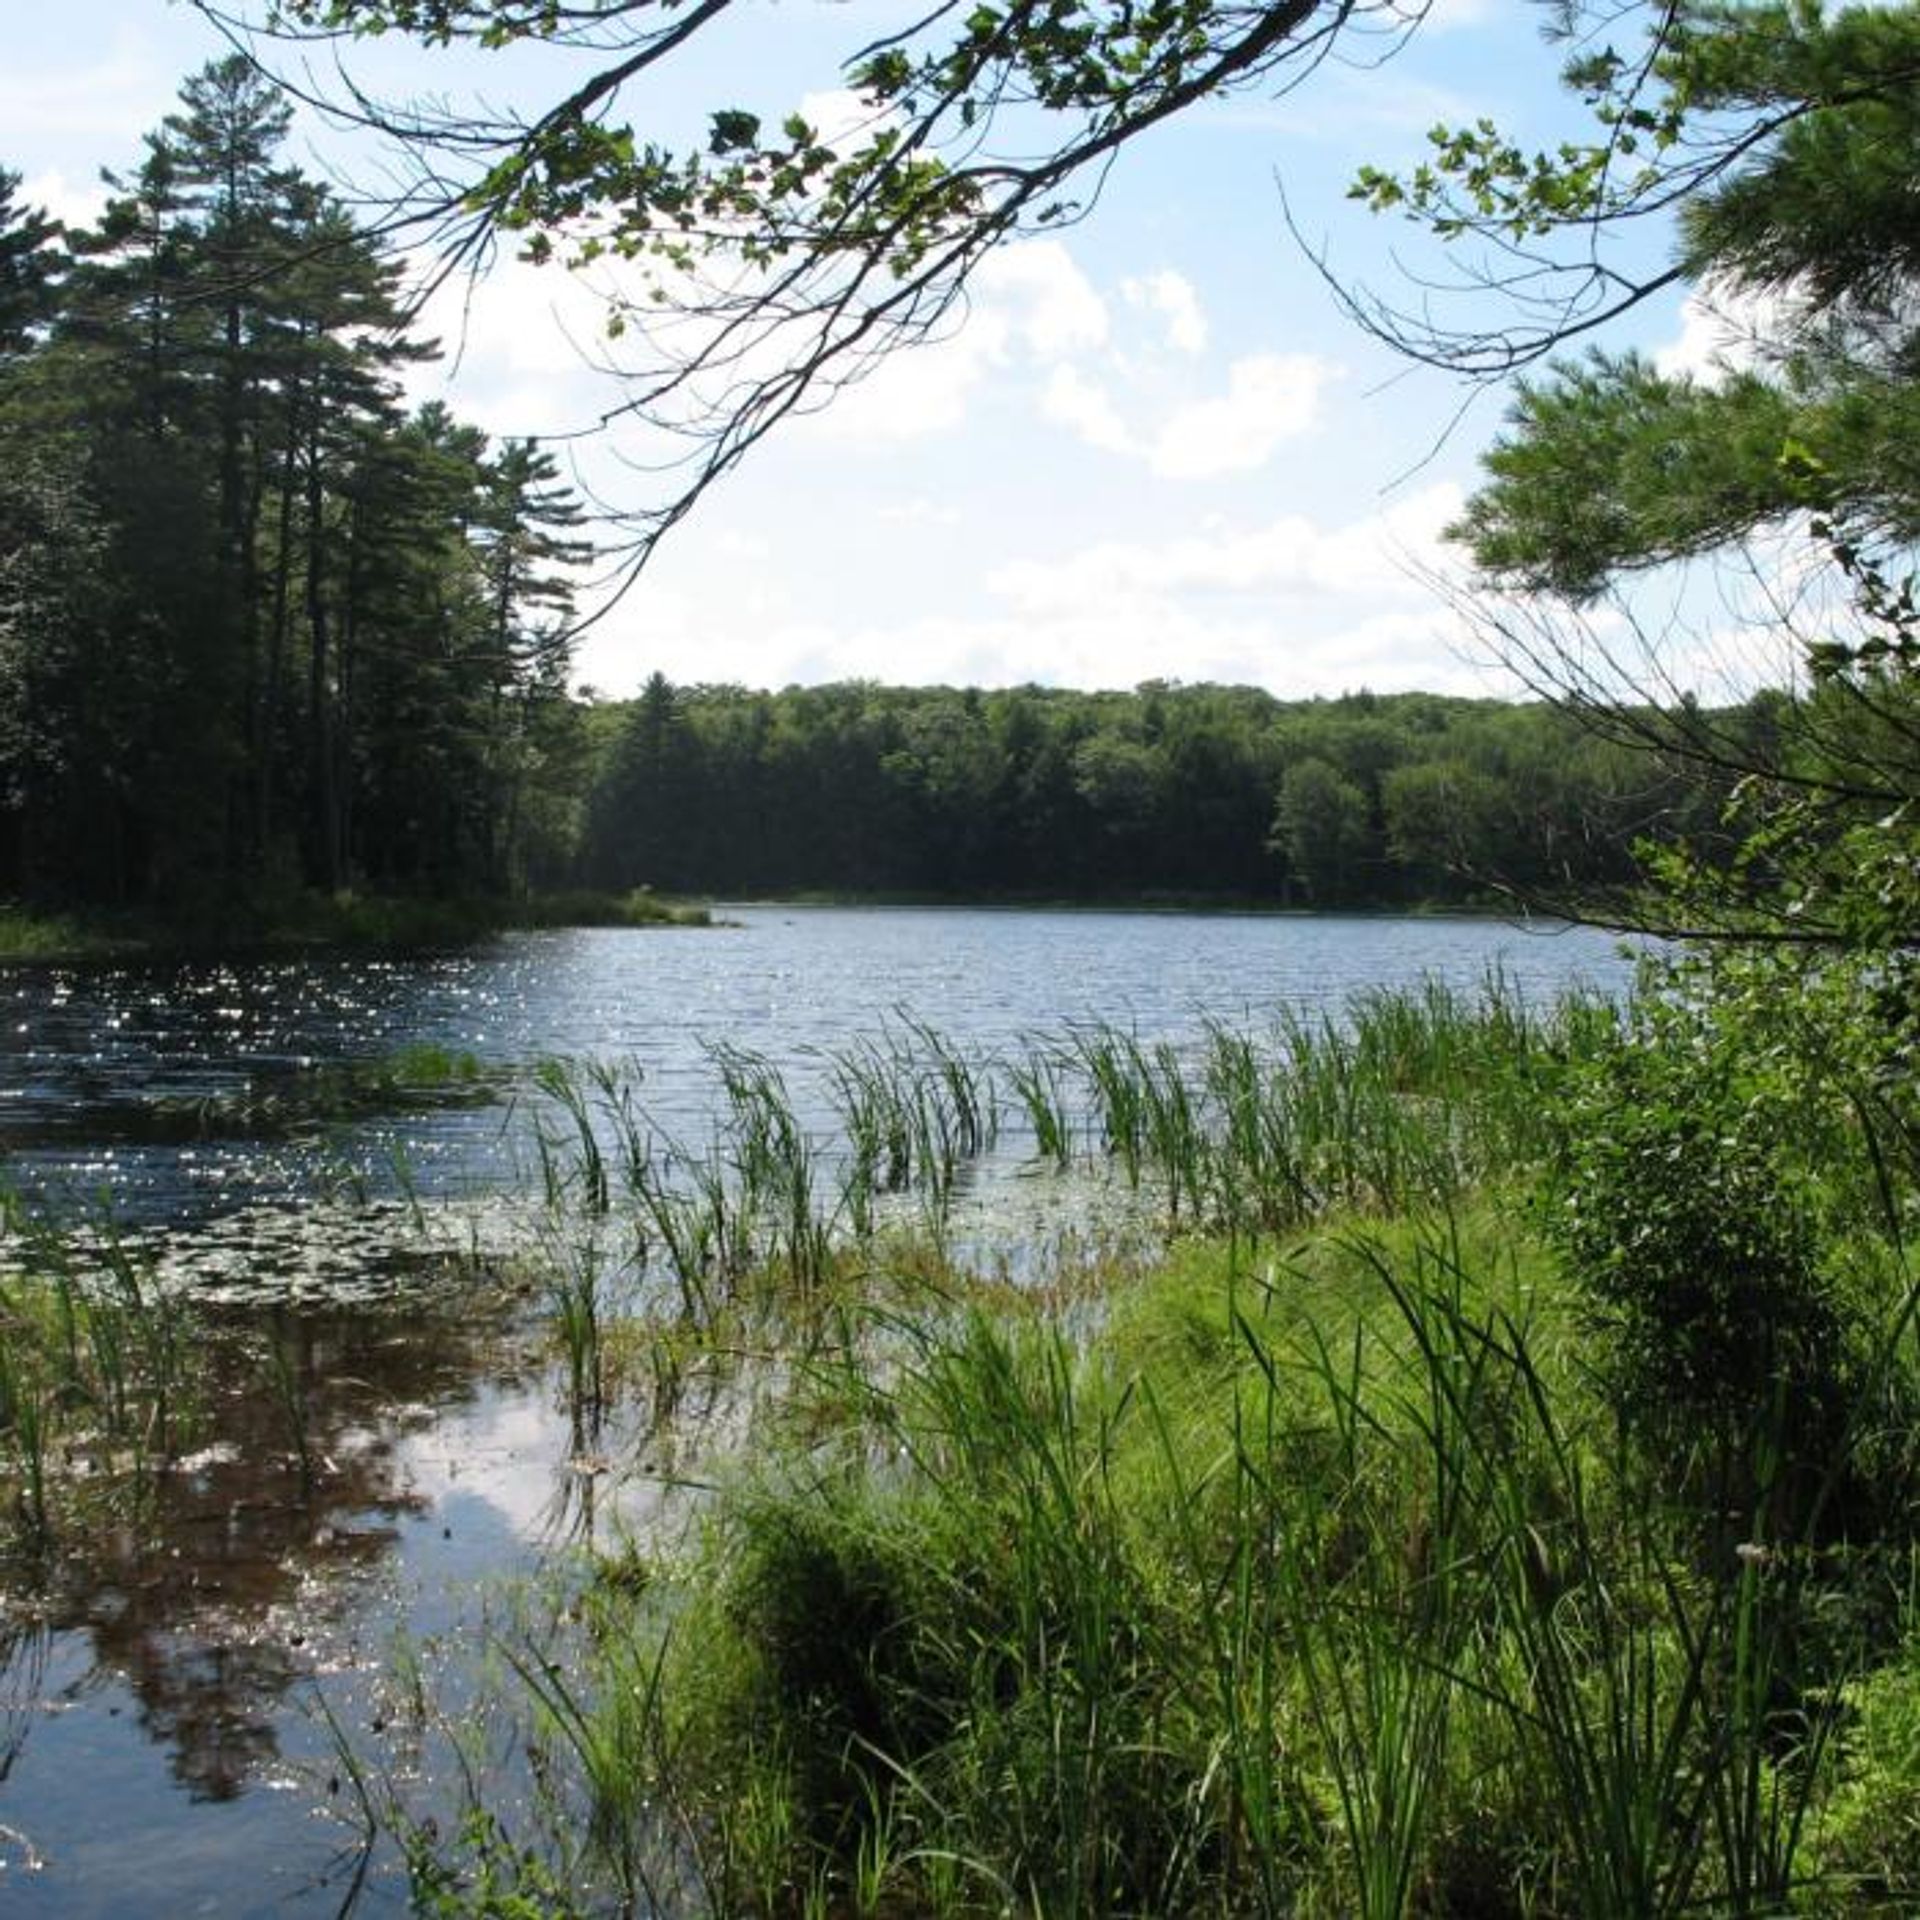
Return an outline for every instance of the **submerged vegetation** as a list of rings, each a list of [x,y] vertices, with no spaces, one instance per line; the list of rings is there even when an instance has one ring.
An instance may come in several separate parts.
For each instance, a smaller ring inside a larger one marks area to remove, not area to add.
[[[412,1250],[413,1277],[404,1309],[344,1311],[337,1302],[297,1305],[290,1297],[226,1305],[183,1286],[143,1239],[103,1223],[55,1226],[10,1200],[0,1218],[0,1565],[13,1618],[54,1615],[93,1582],[120,1593],[183,1594],[209,1573],[190,1544],[192,1531],[218,1519],[226,1541],[215,1585],[226,1584],[248,1551],[288,1563],[277,1583],[292,1584],[299,1548],[329,1544],[328,1514],[354,1514],[385,1499],[381,1392],[372,1377],[401,1374],[415,1394],[449,1351],[503,1333],[510,1292],[490,1266],[421,1234]],[[394,1339],[406,1327],[434,1326],[434,1339]],[[458,1328],[441,1323],[457,1301]]]
[[[0,1285],[0,1479],[4,1479],[10,1528],[6,1546],[14,1554],[47,1547],[58,1535],[140,1505],[156,1474],[194,1445],[202,1410],[193,1313],[155,1288],[137,1256],[111,1236],[84,1257],[67,1241],[11,1213],[5,1223],[9,1241],[19,1243],[22,1255]]]

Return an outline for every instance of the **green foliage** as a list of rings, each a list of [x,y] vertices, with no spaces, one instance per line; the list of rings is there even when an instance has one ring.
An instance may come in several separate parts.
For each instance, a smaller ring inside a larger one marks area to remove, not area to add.
[[[1893,1660],[1852,1682],[1845,1691],[1846,1722],[1838,1742],[1838,1779],[1814,1827],[1813,1843],[1822,1882],[1833,1890],[1810,1901],[1810,1910],[1835,1917],[1845,1914],[1892,1915],[1910,1910],[1920,1887],[1920,1676],[1910,1641]]]
[[[1439,162],[1411,185],[1374,174],[1363,192],[1528,260],[1523,303],[1549,284],[1552,239],[1569,238],[1590,276],[1576,332],[1610,304],[1605,256],[1616,222],[1679,203],[1683,244],[1671,274],[1710,298],[1762,300],[1745,364],[1700,377],[1663,374],[1640,356],[1592,353],[1522,387],[1456,535],[1491,585],[1547,600],[1495,615],[1521,671],[1604,738],[1632,742],[1718,791],[1718,816],[1675,820],[1663,846],[1649,846],[1641,923],[1727,942],[1724,956],[1672,974],[1631,1039],[1567,1097],[1557,1234],[1593,1311],[1609,1326],[1615,1387],[1630,1418],[1657,1440],[1816,1485],[1876,1418],[1857,1303],[1843,1297],[1841,1247],[1865,1232],[1903,1263],[1915,1178],[1913,956],[1920,934],[1914,818],[1920,778],[1912,544],[1919,522],[1911,211],[1920,8],[1731,3],[1654,9],[1639,58],[1582,48],[1567,76],[1597,110],[1605,138],[1532,167],[1491,128],[1438,140]],[[1802,661],[1802,684],[1737,716],[1631,706],[1630,682],[1669,688],[1657,643],[1637,656],[1551,607],[1613,592],[1635,571],[1725,550],[1798,518],[1824,547],[1828,607],[1808,620],[1774,596],[1775,618]],[[1504,364],[1535,357],[1563,335],[1530,334],[1522,311]],[[1763,1431],[1783,1455],[1769,1467],[1750,1458]],[[1598,10],[1567,7],[1570,32]]]
[[[1410,183],[1372,170],[1357,190],[1376,205],[1403,207],[1450,239],[1475,236],[1504,245],[1515,261],[1543,237],[1567,240],[1568,285],[1588,277],[1577,332],[1591,329],[1594,309],[1625,306],[1675,278],[1717,301],[1762,300],[1745,366],[1707,378],[1661,374],[1640,356],[1596,353],[1523,387],[1457,534],[1492,580],[1587,599],[1623,572],[1724,547],[1754,529],[1782,524],[1808,503],[1793,454],[1811,451],[1822,469],[1823,511],[1852,535],[1908,544],[1920,526],[1910,291],[1919,260],[1909,218],[1920,22],[1911,6],[1790,6],[1765,2],[1646,9],[1648,42],[1636,58],[1584,50],[1566,72],[1602,123],[1598,142],[1528,163],[1488,125],[1468,134],[1436,131],[1437,159]],[[1596,247],[1614,240],[1610,230],[1666,205],[1681,209],[1681,246],[1672,271],[1657,277],[1595,272]],[[1507,339],[1508,362],[1536,358],[1561,342],[1549,320],[1534,332],[1532,317],[1550,256],[1535,253],[1514,289],[1517,333]],[[1461,350],[1498,361],[1499,337]]]
[[[1469,548],[1479,568],[1504,583],[1581,600],[1592,598],[1617,574],[1713,551],[1757,524],[1795,510],[1799,499],[1780,467],[1780,453],[1790,436],[1813,430],[1813,423],[1776,384],[1756,374],[1741,374],[1707,387],[1689,377],[1663,375],[1641,355],[1593,353],[1582,361],[1557,364],[1547,380],[1521,384],[1500,436],[1482,459],[1487,478],[1450,534]]]
[[[1323,759],[1307,758],[1289,764],[1281,784],[1274,830],[1276,842],[1286,850],[1291,868],[1301,877],[1310,899],[1320,905],[1339,905],[1365,892],[1358,867],[1369,842],[1366,799],[1360,788]]]
[[[628,1850],[630,1884],[654,1886],[691,1847],[709,1900],[726,1911],[971,1912],[1010,1905],[1073,1913],[1772,1913],[1899,1834],[1899,1718],[1880,1714],[1871,1748],[1886,1776],[1866,1817],[1846,1786],[1826,1802],[1850,1642],[1816,1630],[1853,1575],[1791,1543],[1697,1558],[1712,1503],[1619,1452],[1567,1344],[1545,1259],[1487,1213],[1310,1245],[1281,1265],[1205,1250],[1145,1279],[1095,1341],[1070,1334],[1035,1301],[1013,1312],[924,1298],[907,1314],[863,1306],[801,1373],[797,1401],[719,1493],[697,1552],[651,1565],[636,1594],[620,1561],[569,1615],[592,1624],[574,1655],[517,1661],[579,1763],[555,1801],[574,1823],[517,1857],[553,1863],[583,1830]],[[1867,1776],[1864,1727],[1844,1777]]]
[[[29,347],[52,310],[60,260],[58,245],[60,226],[43,211],[19,204],[15,197],[21,183],[19,173],[0,167],[0,366],[4,366],[9,356]]]
[[[7,1526],[0,1548],[8,1556],[43,1553],[64,1536],[108,1524],[137,1524],[153,1496],[156,1483],[196,1432],[208,1384],[198,1362],[202,1330],[192,1310],[160,1289],[141,1257],[111,1234],[67,1237],[28,1217],[8,1196],[0,1195],[0,1477]]]
[[[1574,1082],[1560,1109],[1562,1147],[1549,1225],[1607,1342],[1607,1367],[1627,1415],[1658,1448],[1711,1451],[1739,1444],[1777,1418],[1795,1462],[1817,1464],[1832,1457],[1847,1417],[1857,1362],[1832,1281],[1823,1274],[1813,1191],[1788,1154],[1804,1114],[1783,1085],[1746,1052],[1742,1036],[1681,1005],[1653,1018]]]
[[[481,1807],[470,1807],[463,1813],[457,1832],[447,1840],[423,1827],[410,1828],[405,1837],[410,1911],[422,1920],[567,1920],[581,1911],[567,1882],[549,1868],[532,1848],[514,1848],[504,1834],[497,1817]]]
[[[88,952],[113,951],[115,942],[87,931],[69,917],[27,913],[16,909],[0,909],[0,957],[12,961],[62,958]]]
[[[899,1322],[902,1370],[893,1387],[846,1381],[874,1428],[906,1463],[893,1485],[861,1475],[837,1494],[841,1465],[827,1461],[797,1485],[772,1487],[739,1506],[720,1593],[727,1629],[746,1654],[751,1693],[725,1704],[725,1718],[777,1759],[797,1812],[792,1836],[841,1876],[876,1823],[889,1823],[904,1890],[913,1888],[921,1860],[950,1852],[984,1887],[1017,1888],[1045,1911],[1171,1911],[1193,1870],[1191,1777],[1163,1740],[1156,1614],[1142,1558],[1107,1484],[1122,1413],[1062,1346],[971,1317],[948,1331]]]

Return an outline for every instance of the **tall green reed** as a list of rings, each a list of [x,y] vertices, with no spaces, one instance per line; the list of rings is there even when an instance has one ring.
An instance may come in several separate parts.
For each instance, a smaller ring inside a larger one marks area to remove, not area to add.
[[[667,1279],[686,1318],[705,1325],[752,1275],[809,1295],[827,1283],[841,1247],[871,1242],[890,1218],[944,1247],[965,1172],[996,1148],[1005,1103],[1024,1111],[1038,1153],[1063,1173],[1087,1163],[1154,1197],[1170,1225],[1256,1236],[1288,1230],[1338,1208],[1387,1211],[1445,1203],[1545,1151],[1540,1077],[1582,1039],[1578,1007],[1539,1020],[1496,978],[1477,1002],[1445,988],[1361,997],[1342,1018],[1282,1010],[1262,1033],[1210,1021],[1188,1045],[1090,1021],[1057,1038],[1031,1037],[1005,1059],[973,1058],[922,1023],[903,1016],[820,1060],[826,1130],[809,1129],[785,1070],[754,1051],[721,1042],[708,1048],[722,1107],[706,1149],[688,1152],[645,1113],[636,1070],[550,1061],[535,1076],[548,1111],[535,1132],[548,1206],[603,1216],[617,1209],[632,1231],[639,1263]]]
[[[746,1219],[762,1227],[767,1242],[763,1258],[791,1286],[805,1294],[817,1290],[831,1276],[833,1219],[817,1202],[818,1163],[815,1150],[800,1122],[781,1069],[762,1055],[722,1044],[711,1051],[729,1109],[724,1125]]]
[[[1557,1828],[1551,1878],[1573,1911],[1655,1917],[1712,1908],[1745,1917],[1783,1912],[1793,1893],[1804,1821],[1833,1719],[1832,1677],[1796,1664],[1811,1595],[1805,1549],[1761,1542],[1762,1498],[1749,1515],[1756,1535],[1724,1559],[1699,1565],[1692,1553],[1700,1518],[1673,1499],[1671,1475],[1639,1466],[1612,1431],[1584,1432],[1567,1414],[1582,1398],[1542,1369],[1530,1330],[1504,1310],[1469,1314],[1459,1288],[1400,1273],[1374,1253],[1369,1257],[1431,1380],[1436,1422],[1454,1436],[1455,1473],[1479,1509],[1478,1593],[1491,1601],[1502,1658],[1456,1669],[1458,1687],[1477,1687],[1506,1720],[1514,1752],[1545,1781]],[[1497,1418],[1482,1417],[1476,1384],[1492,1375],[1504,1402]]]
[[[1012,1095],[1027,1118],[1037,1156],[1064,1173],[1072,1164],[1075,1150],[1075,1129],[1067,1077],[1072,1071],[1072,1059],[1051,1041],[1029,1039],[1022,1054],[1010,1062],[1007,1069]]]
[[[195,1412],[195,1320],[183,1302],[155,1283],[150,1264],[105,1221],[71,1231],[54,1227],[10,1200],[0,1203],[0,1242],[9,1258],[0,1280],[0,1455],[11,1462],[18,1538],[32,1546],[46,1545],[64,1524],[61,1509],[110,1498],[141,1502],[183,1443]],[[71,1463],[82,1450],[100,1471],[88,1477],[89,1501],[82,1503]]]

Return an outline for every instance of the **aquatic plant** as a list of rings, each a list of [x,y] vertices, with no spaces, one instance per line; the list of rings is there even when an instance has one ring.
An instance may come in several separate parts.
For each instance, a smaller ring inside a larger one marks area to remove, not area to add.
[[[635,1849],[615,1879],[670,1873],[688,1845],[717,1908],[970,1912],[985,1903],[1073,1913],[1507,1912],[1774,1913],[1799,1888],[1856,1650],[1816,1628],[1846,1571],[1801,1543],[1769,1540],[1709,1565],[1694,1559],[1672,1490],[1611,1448],[1604,1395],[1564,1342],[1564,1306],[1537,1291],[1551,1268],[1486,1216],[1340,1237],[1281,1263],[1222,1248],[1163,1271],[1096,1341],[1041,1312],[968,1299],[963,1280],[892,1306],[852,1301],[800,1375],[796,1436],[729,1484],[692,1560],[651,1562],[639,1604],[616,1562],[573,1613],[596,1624],[573,1659],[522,1676],[608,1843]]]
[[[13,1483],[16,1537],[42,1547],[53,1539],[73,1511],[122,1495],[137,1504],[189,1437],[197,1408],[194,1315],[154,1281],[144,1258],[105,1221],[86,1232],[64,1231],[27,1213],[15,1200],[0,1197],[0,1247],[8,1257],[0,1275],[0,1452]],[[74,1463],[83,1455],[94,1471],[77,1478]]]
[[[1007,1070],[1014,1098],[1025,1115],[1037,1157],[1065,1172],[1073,1162],[1075,1134],[1066,1077],[1071,1071],[1071,1057],[1043,1040],[1029,1040],[1022,1055],[1010,1061]]]

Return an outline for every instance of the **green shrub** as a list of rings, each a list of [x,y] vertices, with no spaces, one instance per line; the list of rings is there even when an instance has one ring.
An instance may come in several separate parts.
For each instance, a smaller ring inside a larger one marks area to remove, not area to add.
[[[1546,1230],[1566,1261],[1584,1317],[1601,1341],[1598,1369],[1625,1427],[1666,1456],[1704,1471],[1718,1496],[1744,1507],[1772,1489],[1803,1515],[1831,1496],[1867,1376],[1865,1331],[1843,1297],[1824,1247],[1819,1185],[1793,1151],[1797,1109],[1789,1087],[1743,1057],[1738,1029],[1716,1024],[1712,1009],[1653,1007],[1635,1032],[1590,1066],[1570,1074],[1558,1107],[1560,1145],[1546,1213]]]

